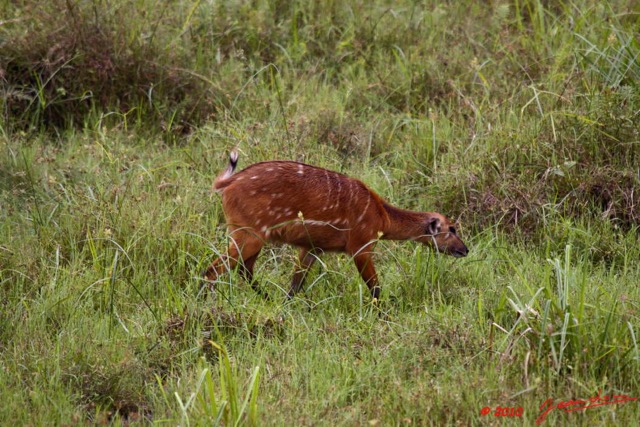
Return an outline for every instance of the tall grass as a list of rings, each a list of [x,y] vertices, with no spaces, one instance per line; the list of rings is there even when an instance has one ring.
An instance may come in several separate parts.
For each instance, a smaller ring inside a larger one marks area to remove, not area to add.
[[[227,350],[222,346],[212,341],[208,341],[210,345],[216,349],[220,358],[219,374],[215,378],[206,362],[201,363],[201,372],[195,384],[195,390],[190,393],[185,400],[176,390],[173,396],[178,405],[181,416],[180,423],[184,425],[198,424],[205,423],[212,425],[239,425],[243,423],[254,425],[259,425],[257,405],[259,378],[259,367],[255,368],[247,386],[246,395],[243,399],[238,388],[239,380],[233,369]],[[174,406],[170,397],[164,392],[165,386],[161,378],[157,377],[159,386],[163,393],[164,403],[169,407]]]
[[[174,2],[126,1],[3,2],[0,29],[1,130],[0,181],[0,419],[20,424],[225,424],[313,425],[486,424],[481,407],[524,407],[523,422],[533,423],[543,402],[615,394],[640,395],[638,339],[638,187],[639,44],[636,32],[639,17],[633,2],[453,2]],[[201,289],[198,272],[227,246],[220,200],[208,190],[232,147],[239,147],[242,166],[276,157],[304,161],[356,176],[393,204],[408,208],[439,211],[460,219],[460,230],[472,253],[456,261],[410,243],[379,242],[376,261],[384,294],[379,305],[372,304],[349,257],[325,255],[310,274],[305,291],[291,301],[283,300],[296,257],[290,248],[266,247],[256,267],[256,277],[274,298],[266,302],[233,272],[223,276],[213,294]],[[633,424],[640,409],[632,403],[572,414],[556,411],[548,416],[548,424]]]

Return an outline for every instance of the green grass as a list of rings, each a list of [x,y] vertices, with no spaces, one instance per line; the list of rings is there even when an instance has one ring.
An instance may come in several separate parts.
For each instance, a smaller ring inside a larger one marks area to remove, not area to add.
[[[0,2],[4,18],[0,28],[0,265],[0,419],[18,425],[110,424],[209,425],[496,425],[500,418],[480,415],[482,407],[523,407],[522,423],[533,425],[545,400],[564,401],[616,394],[640,398],[640,290],[639,206],[640,12],[632,1],[444,3],[384,2],[171,2],[118,0],[114,2]],[[264,302],[234,271],[220,278],[215,294],[202,291],[197,275],[227,244],[220,198],[209,189],[233,147],[240,147],[240,166],[274,158],[300,160],[358,177],[391,203],[406,208],[438,211],[458,219],[470,256],[455,260],[411,243],[379,242],[376,263],[383,290],[381,303],[374,305],[351,260],[345,255],[325,255],[308,278],[305,292],[288,302],[284,299],[296,255],[289,247],[266,247],[256,267],[256,276],[274,298]],[[575,413],[552,412],[543,425],[633,425],[640,415],[640,403],[632,402]]]

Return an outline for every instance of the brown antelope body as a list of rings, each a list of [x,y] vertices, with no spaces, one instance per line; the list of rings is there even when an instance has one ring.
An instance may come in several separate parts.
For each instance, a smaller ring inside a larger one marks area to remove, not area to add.
[[[345,252],[351,256],[374,298],[378,298],[380,290],[372,256],[375,243],[378,239],[413,240],[435,247],[439,251],[458,257],[465,257],[469,251],[457,234],[452,221],[439,213],[407,211],[390,205],[360,181],[329,170],[292,161],[272,161],[256,163],[233,175],[237,161],[237,154],[232,152],[228,168],[214,181],[214,189],[222,192],[222,203],[231,239],[227,255],[217,259],[204,271],[205,280],[214,281],[226,268],[234,268],[238,263],[242,275],[258,291],[257,285],[253,280],[253,266],[265,242],[290,244],[300,248],[299,260],[288,296],[290,297],[301,288],[306,274],[319,255],[325,251]]]

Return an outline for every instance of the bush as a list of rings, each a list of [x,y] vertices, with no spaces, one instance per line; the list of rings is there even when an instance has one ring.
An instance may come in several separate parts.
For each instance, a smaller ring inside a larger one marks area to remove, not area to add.
[[[4,119],[19,129],[61,129],[85,125],[89,117],[111,112],[115,112],[119,122],[156,124],[166,130],[186,131],[216,112],[216,107],[211,100],[216,98],[215,88],[190,70],[190,52],[172,47],[168,37],[177,33],[176,22],[169,23],[167,32],[157,31],[165,19],[166,8],[140,8],[139,2],[123,1],[114,6],[101,2],[74,2],[55,0],[50,2],[26,1],[12,7],[4,5],[5,13],[13,15],[4,31],[0,57],[0,71],[4,78]],[[121,120],[122,116],[132,116],[128,119]]]

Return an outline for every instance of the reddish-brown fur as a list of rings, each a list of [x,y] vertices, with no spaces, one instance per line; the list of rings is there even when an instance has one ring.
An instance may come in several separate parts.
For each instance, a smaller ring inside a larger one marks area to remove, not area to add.
[[[345,252],[352,257],[363,279],[371,291],[374,298],[378,298],[380,291],[372,257],[374,245],[378,239],[413,240],[435,247],[440,251],[458,257],[467,256],[468,249],[457,235],[452,221],[439,213],[408,211],[391,206],[359,180],[326,169],[290,161],[268,161],[254,164],[233,175],[238,156],[235,152],[231,155],[229,167],[214,181],[214,188],[222,193],[222,201],[231,239],[227,255],[216,259],[204,273],[206,279],[213,282],[226,268],[233,268],[238,263],[243,276],[257,289],[253,279],[253,267],[260,250],[266,242],[291,244],[300,248],[299,260],[289,293],[289,298],[301,288],[307,271],[323,251]]]

